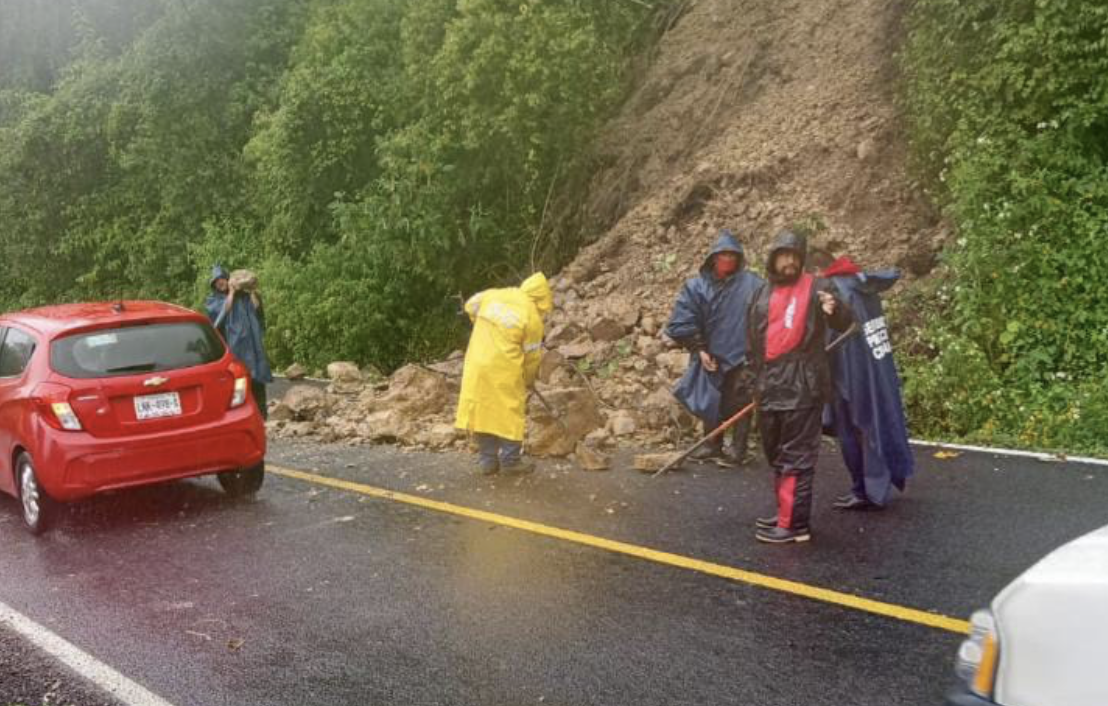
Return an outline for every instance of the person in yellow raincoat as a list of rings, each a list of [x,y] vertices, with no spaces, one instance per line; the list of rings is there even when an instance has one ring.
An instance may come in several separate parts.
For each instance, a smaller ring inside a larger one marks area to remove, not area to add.
[[[553,297],[546,277],[540,272],[525,279],[519,287],[489,289],[474,295],[465,303],[465,310],[474,325],[465,358],[455,426],[475,435],[479,448],[479,471],[486,476],[500,471],[521,473],[533,470],[533,466],[521,458],[527,394],[538,373],[544,329],[543,317],[553,309]]]

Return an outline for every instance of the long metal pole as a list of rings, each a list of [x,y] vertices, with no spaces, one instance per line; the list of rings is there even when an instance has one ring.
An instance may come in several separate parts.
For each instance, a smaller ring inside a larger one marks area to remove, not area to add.
[[[752,402],[729,418],[687,450],[654,473],[651,477],[655,477],[675,467],[684,461],[690,455],[704,444],[720,435],[727,429],[734,425],[737,421],[754,410],[757,403]],[[850,336],[854,334],[859,328],[857,322],[852,322],[850,327],[825,347],[824,353],[831,352]]]

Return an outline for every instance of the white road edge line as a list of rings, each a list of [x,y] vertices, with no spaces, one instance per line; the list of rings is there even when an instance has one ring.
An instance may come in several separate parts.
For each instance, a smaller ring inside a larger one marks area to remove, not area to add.
[[[930,447],[1008,456],[1029,458],[1049,462],[1072,463],[1108,467],[1108,460],[1089,457],[1062,455],[1051,453],[1020,450],[930,441],[926,440],[910,439],[911,444],[924,447]]]
[[[127,706],[173,706],[169,702],[156,695],[37,623],[0,601],[0,625],[9,626],[16,632],[90,682]]]

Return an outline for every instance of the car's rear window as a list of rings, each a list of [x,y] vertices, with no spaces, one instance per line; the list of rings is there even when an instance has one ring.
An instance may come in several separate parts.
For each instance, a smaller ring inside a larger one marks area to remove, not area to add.
[[[100,329],[57,339],[51,345],[50,357],[51,367],[57,372],[73,378],[98,378],[186,368],[213,362],[221,358],[225,351],[223,342],[210,326],[194,322],[136,325],[124,327]]]

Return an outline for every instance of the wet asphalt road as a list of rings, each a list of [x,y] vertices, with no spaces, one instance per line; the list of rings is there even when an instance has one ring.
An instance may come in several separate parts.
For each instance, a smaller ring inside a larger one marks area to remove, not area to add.
[[[0,500],[0,599],[174,704],[641,704],[873,705],[941,703],[959,635],[493,525],[271,475],[256,501],[233,502],[209,478],[101,497],[71,508],[53,533],[35,540],[21,530],[15,500]],[[1108,469],[974,454],[943,461],[918,448],[919,470],[909,492],[883,513],[841,514],[828,507],[847,482],[831,447],[816,478],[815,540],[806,546],[768,547],[753,540],[751,522],[770,507],[769,479],[762,466],[734,472],[707,466],[655,479],[631,471],[625,457],[609,473],[588,473],[550,462],[529,478],[474,477],[466,456],[407,453],[388,447],[323,446],[282,442],[271,445],[270,462],[476,508],[962,618],[1052,547],[1108,522]],[[0,632],[0,704],[31,703],[18,675],[52,669],[51,661]],[[81,690],[81,684],[56,665],[62,689]],[[61,703],[102,704],[93,691]]]

